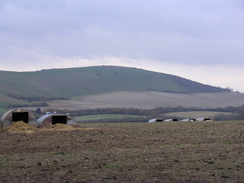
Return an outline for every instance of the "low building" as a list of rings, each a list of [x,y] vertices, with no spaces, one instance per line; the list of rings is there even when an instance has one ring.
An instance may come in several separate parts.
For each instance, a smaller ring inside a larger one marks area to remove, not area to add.
[[[174,118],[170,119],[166,119],[163,121],[168,122],[175,121],[179,121],[179,119],[177,118]]]
[[[182,121],[196,121],[196,119],[192,118],[189,118],[185,119],[180,120]]]
[[[67,114],[48,113],[47,114],[37,119],[37,121],[40,129],[41,128],[46,128],[56,124],[65,124],[70,125],[74,127],[79,127],[79,125],[77,121],[73,118]]]
[[[151,119],[147,122],[151,123],[156,122],[161,122],[165,121],[161,118],[153,118],[155,119]]]
[[[212,119],[208,117],[204,117],[200,118],[197,118],[196,121],[212,121]]]
[[[29,124],[30,126],[34,127],[38,127],[38,123],[35,116],[32,112],[25,109],[12,109],[3,114],[1,118],[2,128],[9,126],[11,126],[13,122],[17,122],[22,121]]]

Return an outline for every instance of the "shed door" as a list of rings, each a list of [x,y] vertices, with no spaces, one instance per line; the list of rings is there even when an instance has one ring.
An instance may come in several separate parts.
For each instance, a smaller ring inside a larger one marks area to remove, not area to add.
[[[27,112],[13,112],[12,115],[12,121],[15,122],[22,121],[26,123],[28,123],[29,119],[29,113]]]
[[[58,123],[62,124],[66,124],[67,122],[67,116],[65,115],[60,115],[56,116],[52,116],[52,124],[54,125]]]

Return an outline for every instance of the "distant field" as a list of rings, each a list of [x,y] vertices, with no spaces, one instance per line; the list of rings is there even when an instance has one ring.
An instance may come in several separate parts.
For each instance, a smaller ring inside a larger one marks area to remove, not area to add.
[[[244,94],[240,93],[233,93],[229,92],[223,93],[208,93],[186,94],[182,94],[159,92],[114,92],[108,93],[86,96],[78,97],[73,98],[75,106],[80,103],[80,106],[90,108],[106,106],[107,107],[130,107],[148,109],[159,107],[179,107],[177,106],[190,107],[213,108],[217,107],[240,106],[244,104]]]
[[[144,117],[144,116],[135,115],[131,115],[117,114],[103,114],[99,115],[93,115],[79,116],[74,118],[78,121],[87,121],[92,120],[107,119],[118,119],[129,118]]]
[[[244,105],[244,93],[235,93],[231,92],[221,93],[208,93],[186,94],[181,94],[161,92],[127,92],[115,92],[105,93],[93,95],[89,95],[73,97],[72,100],[55,100],[47,101],[49,107],[40,107],[42,111],[49,108],[60,109],[76,110],[85,109],[108,108],[132,108],[151,109],[159,107],[180,107],[178,106],[186,107],[209,108],[227,107],[230,106],[236,107]],[[26,102],[14,99],[0,94],[0,108],[7,105],[12,104],[31,104]],[[32,110],[36,110],[38,107],[24,107],[27,109]]]
[[[106,93],[94,95],[81,96],[72,98],[72,100],[60,100],[48,101],[49,107],[41,107],[42,110],[49,108],[66,109],[72,110],[85,109],[108,108],[132,108],[151,109],[159,107],[176,107],[180,106],[185,107],[213,108],[221,107],[236,106],[236,107],[244,105],[244,94],[240,93],[233,93],[229,92],[225,93],[209,93],[187,94],[182,94],[159,92],[112,92],[110,93]],[[36,110],[36,107],[32,107],[31,110]]]
[[[205,111],[189,111],[185,112],[175,112],[162,114],[167,117],[167,116],[170,117],[188,118],[194,118],[207,117],[211,117],[211,118],[218,114],[220,114],[231,115],[232,113],[223,112],[219,112]]]

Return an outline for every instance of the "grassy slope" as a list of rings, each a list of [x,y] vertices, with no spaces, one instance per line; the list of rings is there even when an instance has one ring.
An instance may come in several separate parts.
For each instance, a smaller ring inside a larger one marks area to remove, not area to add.
[[[92,108],[96,106],[119,107],[126,107],[145,108],[166,107],[170,106],[173,107],[181,106],[186,107],[200,107],[207,108],[211,107],[213,108],[220,107],[235,106],[239,106],[243,105],[244,98],[244,94],[240,93],[233,93],[229,92],[221,93],[208,93],[186,94],[167,93],[161,92],[115,92],[113,93],[109,93],[94,95],[80,97],[75,97],[74,105],[83,107]],[[68,104],[71,106],[71,103]]]
[[[215,115],[220,114],[230,115],[233,113],[222,112],[204,111],[189,111],[185,112],[179,112],[163,113],[162,116],[164,119],[167,118],[176,117],[181,119],[188,118],[193,118],[208,117],[213,118]],[[105,119],[119,119],[126,118],[131,117],[129,118],[138,117],[147,117],[145,116],[134,115],[116,114],[103,114],[99,115],[94,115],[76,116],[75,118],[76,120],[81,122],[84,121],[94,120]],[[159,115],[158,117],[160,117]]]
[[[146,117],[144,116],[135,115],[121,114],[102,114],[98,115],[89,115],[81,116],[77,116],[74,118],[78,121],[87,121],[92,120],[107,119],[121,119],[126,118],[130,117],[128,118],[139,117]]]
[[[14,72],[0,71],[0,93],[5,94],[14,93],[12,94],[23,96],[38,96],[51,97],[49,96],[58,97],[62,96],[65,97],[69,97],[102,93],[120,91],[145,91],[149,90],[160,91],[167,91],[181,93],[185,93],[213,91],[223,91],[223,89],[205,85],[188,80],[175,76],[133,68],[110,66],[97,66],[95,67],[74,68],[68,69],[56,69],[31,72]]]
[[[6,96],[2,94],[0,94],[0,102],[1,100],[0,104],[0,108],[4,108],[9,105],[12,104],[17,104],[26,105],[30,104],[30,103],[23,101],[19,100]]]

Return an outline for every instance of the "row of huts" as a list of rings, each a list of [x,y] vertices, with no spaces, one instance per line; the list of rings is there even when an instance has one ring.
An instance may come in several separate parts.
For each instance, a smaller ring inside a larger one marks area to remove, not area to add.
[[[43,116],[37,119],[36,118],[34,113],[25,109],[12,109],[14,110],[10,110],[3,114],[0,121],[1,127],[2,128],[9,126],[11,126],[13,122],[23,121],[24,122],[29,124],[30,126],[38,128],[45,128],[49,127],[58,123],[61,124],[65,124],[70,125],[76,127],[80,126],[79,125],[77,121],[69,115],[67,114],[47,113]]]
[[[179,121],[212,121],[211,118],[207,117],[200,117],[202,118],[198,118],[194,119],[196,118],[191,118],[181,119],[181,120],[177,118],[165,119],[159,118],[155,118],[151,119],[148,121],[149,123],[158,122],[164,122]]]

